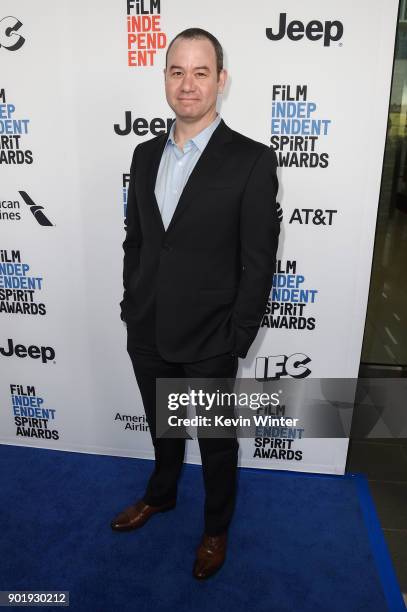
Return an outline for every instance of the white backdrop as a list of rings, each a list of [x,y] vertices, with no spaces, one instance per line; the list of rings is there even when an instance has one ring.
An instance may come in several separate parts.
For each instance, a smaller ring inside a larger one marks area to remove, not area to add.
[[[126,331],[119,317],[122,283],[123,207],[126,181],[133,149],[140,140],[151,138],[173,115],[165,100],[163,74],[166,48],[143,50],[147,37],[128,43],[127,17],[144,11],[144,20],[161,32],[158,47],[165,45],[183,28],[198,26],[215,33],[224,47],[229,81],[218,107],[228,126],[277,149],[283,222],[279,250],[278,288],[291,283],[304,290],[303,294],[273,292],[274,314],[264,317],[258,336],[245,360],[240,360],[239,376],[250,377],[258,373],[265,358],[303,354],[309,376],[322,378],[357,377],[364,327],[387,118],[398,1],[360,0],[261,1],[249,5],[242,0],[206,1],[205,5],[187,0],[101,2],[3,0],[0,17],[0,207],[1,437],[3,443],[147,458],[153,457],[140,397],[126,350]],[[241,440],[241,465],[340,474],[345,470],[347,439],[295,439],[289,443],[297,458],[258,458],[253,440]],[[285,145],[281,145],[282,126],[276,114],[285,92],[290,93],[297,122],[287,125]],[[288,26],[284,36],[272,41],[265,31],[279,32],[280,15],[285,13]],[[195,440],[188,445],[187,461],[200,463],[198,446]],[[129,116],[135,129],[125,130]],[[292,376],[296,372],[283,370],[282,376]]]

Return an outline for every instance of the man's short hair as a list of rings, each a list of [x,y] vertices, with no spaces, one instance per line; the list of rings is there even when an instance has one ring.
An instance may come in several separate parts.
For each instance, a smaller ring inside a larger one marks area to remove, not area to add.
[[[200,39],[205,38],[210,41],[214,48],[215,53],[216,57],[217,73],[219,74],[223,68],[223,50],[221,45],[218,40],[214,35],[207,31],[203,29],[194,27],[186,29],[175,36],[170,43],[167,49],[166,54],[166,68],[167,64],[168,54],[173,44],[176,40],[180,38],[189,39]]]

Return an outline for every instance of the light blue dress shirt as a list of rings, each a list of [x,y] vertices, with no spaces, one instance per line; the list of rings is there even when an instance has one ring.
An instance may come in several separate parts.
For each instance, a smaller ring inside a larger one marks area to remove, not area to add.
[[[174,140],[175,121],[172,125],[170,131],[161,159],[155,186],[155,194],[165,229],[167,230],[185,185],[192,171],[201,155],[208,143],[214,131],[218,126],[221,120],[219,113],[213,122],[203,130],[185,143],[183,150],[178,147]]]

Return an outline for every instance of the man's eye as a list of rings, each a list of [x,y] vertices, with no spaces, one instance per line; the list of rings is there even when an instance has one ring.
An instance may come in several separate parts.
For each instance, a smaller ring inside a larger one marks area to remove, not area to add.
[[[172,74],[172,76],[180,76],[182,74],[181,71],[174,71]]]
[[[200,77],[205,77],[206,75],[206,73],[202,72],[197,73],[197,76]]]

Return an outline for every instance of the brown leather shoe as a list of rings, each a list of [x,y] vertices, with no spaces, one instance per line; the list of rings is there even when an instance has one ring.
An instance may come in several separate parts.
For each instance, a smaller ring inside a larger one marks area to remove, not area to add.
[[[227,532],[225,532],[218,536],[210,536],[204,533],[199,547],[198,548],[193,570],[194,577],[201,580],[206,579],[215,574],[222,566],[225,560],[227,544]]]
[[[116,531],[129,531],[143,526],[149,519],[153,515],[159,512],[164,512],[173,509],[175,506],[175,502],[171,502],[160,506],[151,506],[144,503],[143,500],[139,500],[136,504],[126,508],[114,518],[111,524],[111,528]]]

